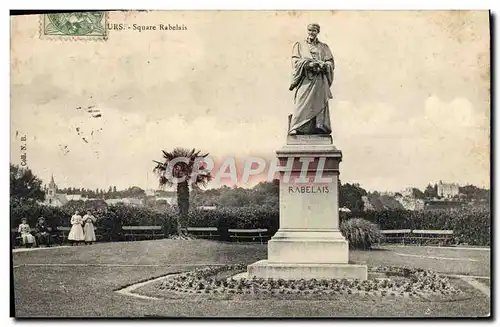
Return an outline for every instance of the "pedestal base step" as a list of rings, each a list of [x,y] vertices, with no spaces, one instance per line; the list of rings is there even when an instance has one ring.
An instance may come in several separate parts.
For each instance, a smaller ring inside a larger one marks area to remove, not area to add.
[[[308,279],[355,279],[366,280],[368,277],[367,265],[347,264],[324,264],[290,263],[273,263],[266,260],[261,260],[248,266],[248,278],[253,278],[254,276],[258,278],[266,278],[291,280]]]

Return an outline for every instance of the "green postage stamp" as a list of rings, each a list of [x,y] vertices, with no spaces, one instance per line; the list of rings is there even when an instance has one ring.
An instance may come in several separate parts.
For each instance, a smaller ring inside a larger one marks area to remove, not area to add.
[[[107,31],[106,27],[107,15],[104,11],[95,11],[93,12],[81,12],[59,13],[43,14],[40,16],[41,20],[41,38],[57,39],[98,40],[103,40],[107,39]]]

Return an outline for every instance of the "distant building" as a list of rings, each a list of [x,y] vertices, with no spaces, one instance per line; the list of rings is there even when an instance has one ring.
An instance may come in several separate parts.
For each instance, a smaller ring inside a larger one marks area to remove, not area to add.
[[[455,183],[447,184],[449,183],[443,183],[441,180],[437,185],[437,190],[438,196],[445,198],[452,198],[459,195],[459,185]]]
[[[121,204],[136,206],[141,206],[143,205],[143,201],[142,199],[132,198],[121,198],[117,199],[107,199],[105,200],[106,204],[110,205]]]
[[[215,210],[218,208],[215,206],[198,206],[197,209],[202,210]]]
[[[407,210],[414,211],[423,210],[424,208],[424,201],[420,199],[417,199],[413,197],[405,196],[398,196],[394,198],[401,204],[403,208]]]
[[[376,209],[370,201],[368,197],[369,196],[362,196],[361,198],[363,202],[363,205],[364,211],[372,211]]]
[[[66,194],[58,194],[57,191],[57,187],[52,174],[51,179],[51,180],[45,192],[45,201],[42,203],[49,206],[60,207],[67,203],[68,202]]]
[[[88,200],[80,194],[73,194],[69,195],[65,194],[67,201],[78,201],[82,200],[84,201]]]
[[[149,189],[145,190],[147,202],[146,200],[146,202],[150,204],[156,202],[165,202],[169,205],[171,206],[175,204],[176,204],[177,199],[177,195],[175,191],[168,191]]]
[[[161,201],[165,201],[170,205],[174,205],[176,203],[177,197],[175,196],[163,196],[161,197],[156,197],[155,200],[156,202]]]
[[[401,193],[403,197],[414,197],[414,191],[413,187],[408,187],[404,189]]]

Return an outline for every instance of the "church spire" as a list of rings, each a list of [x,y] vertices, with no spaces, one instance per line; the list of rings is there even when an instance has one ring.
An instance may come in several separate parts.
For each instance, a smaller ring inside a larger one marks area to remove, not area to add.
[[[53,174],[52,173],[51,180],[49,185],[49,189],[50,188],[56,189],[57,187],[55,183]]]

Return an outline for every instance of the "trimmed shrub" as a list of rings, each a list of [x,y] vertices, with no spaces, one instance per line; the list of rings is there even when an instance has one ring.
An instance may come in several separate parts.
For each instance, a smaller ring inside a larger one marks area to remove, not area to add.
[[[197,209],[191,210],[188,219],[188,226],[193,227],[217,227],[221,236],[221,240],[226,241],[230,239],[226,229],[235,228],[243,229],[262,228],[267,228],[270,235],[274,235],[279,227],[279,211],[265,206],[254,206],[252,207],[230,207],[213,210],[201,210]]]
[[[382,239],[382,235],[378,226],[377,225],[366,220],[361,218],[353,218],[348,220],[344,221],[340,224],[340,230],[342,234],[349,242],[350,248],[359,249],[369,249],[373,243],[378,243]]]

